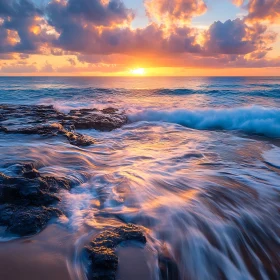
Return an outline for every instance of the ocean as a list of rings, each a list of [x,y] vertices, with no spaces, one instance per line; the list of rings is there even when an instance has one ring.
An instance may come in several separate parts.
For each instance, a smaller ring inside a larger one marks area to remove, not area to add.
[[[117,278],[122,280],[139,279],[198,280],[213,279],[280,279],[280,77],[0,77],[0,105],[53,105],[56,110],[65,114],[73,110],[95,108],[99,110],[114,107],[127,116],[127,124],[111,131],[99,131],[92,129],[78,129],[77,132],[95,139],[95,145],[80,147],[72,145],[62,137],[41,137],[37,135],[9,134],[0,132],[0,172],[10,176],[14,175],[12,164],[20,162],[33,162],[42,175],[63,177],[78,183],[69,191],[61,190],[59,204],[65,215],[49,224],[45,230],[37,236],[28,237],[27,240],[36,240],[36,246],[18,240],[1,230],[0,260],[6,259],[11,247],[15,255],[18,250],[29,253],[33,260],[43,259],[38,266],[49,265],[50,271],[53,266],[51,259],[59,255],[59,261],[67,272],[58,279],[87,279],[86,269],[80,252],[87,241],[101,231],[129,223],[143,227],[147,237],[146,247],[120,253],[120,267]],[[27,279],[38,279],[38,274],[32,276],[32,269],[21,270]],[[10,279],[18,279],[16,272],[9,271]],[[167,256],[168,261],[162,261],[161,255]],[[135,253],[134,264],[129,265]]]

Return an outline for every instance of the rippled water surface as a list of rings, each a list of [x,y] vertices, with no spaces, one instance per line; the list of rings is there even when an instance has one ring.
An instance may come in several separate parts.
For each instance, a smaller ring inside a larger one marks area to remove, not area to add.
[[[148,249],[154,257],[154,262],[150,262],[149,268],[152,279],[192,279],[196,280],[213,279],[280,279],[280,140],[280,78],[79,78],[42,78],[0,78],[0,104],[53,104],[57,110],[68,111],[73,108],[95,108],[117,107],[128,114],[129,124],[111,132],[100,132],[93,130],[79,131],[95,138],[98,142],[90,147],[78,148],[59,138],[42,138],[24,135],[0,135],[0,171],[7,173],[14,172],[6,168],[7,164],[18,161],[32,161],[36,163],[41,173],[65,177],[80,183],[69,192],[63,191],[61,204],[68,216],[58,222],[75,236],[73,252],[78,252],[87,236],[102,229],[130,222],[145,227],[148,238]],[[68,266],[73,279],[84,279],[83,267],[80,262],[78,254],[73,253]],[[173,261],[166,276],[160,274],[161,263],[156,257],[163,254]]]

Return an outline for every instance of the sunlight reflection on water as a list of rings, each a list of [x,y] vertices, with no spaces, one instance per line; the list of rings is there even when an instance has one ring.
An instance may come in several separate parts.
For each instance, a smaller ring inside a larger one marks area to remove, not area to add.
[[[63,138],[43,138],[24,135],[0,135],[1,172],[12,175],[14,171],[12,165],[21,161],[33,161],[42,174],[68,178],[77,184],[70,192],[61,192],[61,206],[67,216],[58,222],[77,235],[75,248],[78,253],[89,233],[130,222],[144,226],[148,237],[148,246],[154,254],[166,254],[178,269],[181,279],[278,279],[280,270],[277,253],[280,249],[279,236],[280,215],[279,210],[279,182],[280,178],[279,145],[277,129],[280,125],[279,79],[270,78],[162,78],[156,79],[60,78],[40,78],[32,79],[14,78],[9,84],[4,78],[0,78],[0,103],[53,104],[60,110],[66,111],[72,108],[91,107],[103,108],[108,106],[119,107],[129,113],[131,122],[122,128],[108,133],[93,130],[79,131],[95,138],[97,144],[86,148],[75,147],[65,142]],[[79,257],[76,256],[75,270],[82,276]],[[159,262],[151,273],[159,277]],[[245,104],[258,106],[230,109],[234,107],[244,107]],[[257,131],[267,137],[256,136]],[[193,116],[195,122],[189,122]],[[178,119],[178,114],[184,118]]]

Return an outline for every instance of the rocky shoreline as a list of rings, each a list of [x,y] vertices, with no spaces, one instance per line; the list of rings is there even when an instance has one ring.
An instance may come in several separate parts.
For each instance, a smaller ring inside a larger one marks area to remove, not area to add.
[[[48,176],[42,176],[32,163],[26,164],[18,164],[13,167],[17,172],[17,176],[13,177],[0,173],[0,225],[5,227],[7,233],[16,235],[20,237],[25,237],[39,233],[44,229],[52,218],[57,218],[65,214],[56,205],[60,201],[59,192],[62,190],[70,190],[74,185],[67,179]],[[88,279],[96,280],[100,279],[107,280],[114,280],[116,276],[118,265],[118,257],[115,251],[117,246],[126,241],[134,241],[142,244],[146,244],[146,239],[143,229],[132,224],[128,224],[111,230],[105,230],[95,237],[85,249],[89,268]]]
[[[8,176],[0,172],[0,226],[4,227],[6,232],[21,237],[26,237],[37,234],[43,230],[48,224],[51,219],[55,219],[66,214],[60,209],[58,203],[61,199],[59,193],[62,190],[69,190],[76,185],[68,179],[41,175],[33,163],[16,163],[5,167],[13,170],[13,176]],[[118,110],[113,108],[108,108],[103,110],[89,109],[72,110],[67,115],[56,110],[53,106],[31,105],[0,105],[0,133],[9,134],[19,134],[38,135],[44,137],[57,137],[61,136],[66,138],[70,144],[77,146],[86,146],[94,144],[95,140],[91,136],[86,136],[76,132],[76,129],[95,129],[101,131],[109,131],[119,128],[127,123],[127,116]],[[135,241],[141,244],[146,244],[146,239],[143,229],[132,224],[128,224],[111,230],[104,231],[95,237],[85,249],[89,267],[88,272],[88,278],[95,280],[99,279],[110,280],[115,279],[118,266],[118,257],[115,250],[122,242],[129,241]]]
[[[76,132],[76,129],[95,129],[101,131],[110,131],[121,127],[127,123],[127,116],[122,112],[114,108],[107,108],[102,110],[92,109],[87,109],[71,110],[68,114],[57,111],[53,106],[37,105],[10,105],[2,104],[0,107],[0,132],[14,134],[23,134],[47,136],[49,137],[62,136],[68,140],[70,144],[77,146],[88,146],[94,144],[95,140],[91,136],[86,136]]]

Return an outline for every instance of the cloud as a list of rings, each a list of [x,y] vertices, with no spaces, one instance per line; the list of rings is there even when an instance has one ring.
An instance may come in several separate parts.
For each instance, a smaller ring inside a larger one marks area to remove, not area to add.
[[[202,0],[146,0],[144,1],[147,13],[147,14],[151,20],[155,20],[160,23],[167,23],[172,25],[175,24],[182,24],[189,23],[191,19],[195,16],[201,15],[206,12],[207,8],[206,3]]]
[[[219,21],[213,23],[207,31],[206,34],[206,50],[211,53],[232,54],[246,54],[251,52],[255,50],[254,43],[248,40],[243,40],[246,36],[246,26],[242,20],[237,19],[235,20],[229,20],[223,23]]]
[[[55,70],[53,66],[47,61],[46,60],[44,67],[43,65],[42,69],[40,69],[40,71],[46,73],[50,73],[55,72]]]
[[[173,27],[167,35],[164,30],[164,26],[159,24],[153,23],[144,28],[132,29],[126,26],[121,27],[117,25],[107,26],[97,26],[90,21],[85,22],[85,18],[83,14],[79,14],[79,18],[72,14],[69,14],[69,6],[60,2],[52,2],[48,8],[49,23],[59,32],[59,36],[53,41],[53,45],[58,48],[68,51],[89,54],[106,54],[121,53],[125,54],[154,53],[179,52],[199,52],[199,46],[195,41],[196,34],[195,29],[187,27],[181,28]],[[59,17],[56,13],[60,14]]]
[[[2,66],[7,70],[22,67],[21,60],[29,60],[32,54],[42,54],[61,57],[66,56],[64,62],[66,67],[83,71],[91,69],[103,69],[107,71],[113,69],[123,69],[129,65],[152,66],[209,67],[238,67],[268,65],[275,65],[272,60],[266,59],[266,54],[272,50],[271,46],[276,41],[276,33],[270,31],[263,20],[275,20],[279,12],[279,0],[232,0],[236,5],[240,5],[248,10],[248,15],[242,19],[228,20],[224,22],[216,21],[206,31],[191,26],[192,18],[205,12],[207,8],[204,0],[144,0],[147,13],[151,20],[148,25],[142,28],[133,29],[131,25],[134,15],[132,10],[127,8],[121,0],[52,0],[44,6],[33,0],[0,0],[0,59],[14,59],[16,63]],[[37,67],[37,71],[52,72],[65,71],[60,60],[59,66],[43,63]],[[262,19],[259,23],[258,18]]]
[[[13,54],[5,53],[1,53],[0,51],[0,60],[10,60],[15,59],[15,56]]]
[[[175,24],[169,25],[152,22],[144,28],[132,29],[128,26],[119,26],[118,23],[123,23],[130,19],[131,13],[120,1],[110,1],[106,4],[102,4],[101,0],[96,0],[92,1],[86,0],[70,0],[67,2],[59,1],[52,1],[47,8],[48,13],[49,23],[59,32],[59,36],[52,42],[55,47],[70,52],[90,55],[108,55],[115,54],[138,55],[164,55],[171,56],[176,53],[191,53],[202,56],[213,55],[233,54],[244,55],[255,52],[260,55],[254,54],[254,59],[260,56],[261,52],[263,57],[270,50],[269,45],[275,41],[275,34],[268,32],[265,26],[258,24],[249,25],[243,20],[239,19],[233,20],[229,20],[223,23],[219,21],[213,23],[205,33],[201,34],[200,30],[193,28],[188,25]],[[145,3],[148,13],[153,13],[154,17],[161,16],[166,17],[174,23],[180,21],[184,22],[191,19],[195,15],[203,13],[206,9],[205,3],[201,0],[179,0],[167,1],[147,0]],[[100,8],[105,16],[101,19],[91,10],[95,7]],[[110,4],[118,2],[117,9],[110,8]],[[110,27],[107,22],[111,23]]]
[[[35,65],[31,65],[19,64],[15,63],[17,64],[6,65],[2,65],[2,66],[0,69],[0,73],[13,74],[22,74],[35,73],[39,71]]]
[[[131,22],[134,17],[132,10],[126,8],[123,2],[119,0],[101,1],[103,0],[71,0],[67,1],[61,0],[62,1],[52,0],[47,7],[47,12],[49,19],[49,23],[57,28],[61,32],[67,32],[68,29],[79,25],[83,26],[87,25],[98,26],[109,26],[121,24],[126,24]]]
[[[71,66],[76,66],[76,62],[75,59],[71,58],[69,58],[67,59]]]
[[[266,20],[272,22],[279,21],[280,19],[280,0],[246,0],[248,1],[242,0],[233,0],[234,4],[238,5],[239,6],[243,6],[247,11],[248,9],[248,14],[245,18],[249,21]]]
[[[37,53],[42,44],[47,43],[51,37],[46,32],[42,27],[46,23],[44,16],[43,11],[36,7],[33,2],[31,2],[28,0],[0,0],[0,15],[1,19],[0,30],[0,52],[8,52]]]
[[[276,39],[276,33],[268,31],[266,26],[261,24],[247,25],[245,21],[240,19],[236,19],[234,20],[228,20],[223,23],[219,21],[213,23],[210,27],[206,32],[205,36],[206,40],[204,48],[207,53],[218,54],[235,54],[244,55],[255,52],[261,53],[264,57],[267,51],[271,50],[270,46]],[[255,54],[254,58],[258,57]]]

